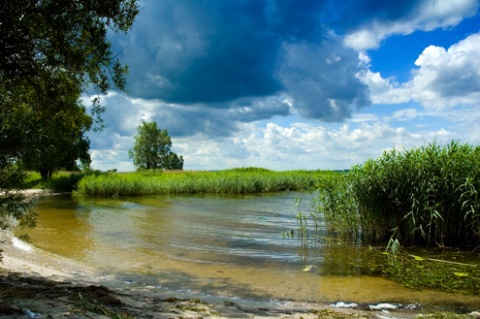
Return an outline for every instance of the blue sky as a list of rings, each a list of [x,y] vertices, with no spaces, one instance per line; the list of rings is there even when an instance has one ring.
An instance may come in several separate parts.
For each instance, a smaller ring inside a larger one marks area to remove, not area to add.
[[[103,116],[106,127],[101,133],[89,132],[93,168],[126,171],[134,170],[128,151],[133,145],[137,127],[143,121],[154,121],[172,137],[173,151],[184,157],[186,170],[212,170],[236,167],[257,166],[277,170],[302,169],[344,169],[379,156],[386,150],[421,146],[435,141],[444,145],[454,139],[477,145],[480,141],[480,0],[406,0],[402,1],[356,0],[335,1],[331,0],[238,0],[234,1],[200,0],[144,0],[139,2],[141,10],[129,34],[109,34],[113,50],[130,68],[126,94],[114,90],[101,99],[107,110]]]

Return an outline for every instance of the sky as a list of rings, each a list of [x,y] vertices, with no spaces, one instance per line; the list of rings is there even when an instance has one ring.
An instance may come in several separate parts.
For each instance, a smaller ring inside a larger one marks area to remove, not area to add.
[[[140,123],[155,121],[160,129],[167,129],[172,139],[172,151],[184,157],[184,170],[213,170],[254,166],[276,170],[313,169],[347,169],[390,150],[424,146],[434,142],[444,145],[454,140],[475,145],[480,144],[480,0],[236,0],[141,0],[139,14],[130,32],[126,34],[109,32],[113,53],[130,67],[126,94],[112,89],[101,101],[106,110],[103,116],[105,128],[102,132],[89,132],[93,168],[104,170],[133,171],[133,161],[128,156]]]

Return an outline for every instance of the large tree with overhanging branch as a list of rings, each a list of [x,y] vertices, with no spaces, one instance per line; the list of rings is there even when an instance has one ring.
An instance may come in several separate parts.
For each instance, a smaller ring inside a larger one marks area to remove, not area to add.
[[[0,6],[0,121],[0,224],[6,213],[16,215],[15,207],[22,206],[21,196],[12,191],[22,177],[18,169],[22,161],[34,166],[40,167],[52,158],[52,152],[65,163],[72,162],[77,155],[88,161],[84,151],[88,152],[88,141],[82,136],[92,125],[97,128],[102,127],[100,96],[113,87],[125,91],[127,66],[122,65],[111,50],[111,45],[107,38],[107,33],[127,32],[131,27],[139,11],[137,0],[18,0],[14,1],[1,1]],[[82,92],[90,95],[92,103],[92,113],[88,114],[78,101]],[[21,208],[17,211],[29,211]]]
[[[112,53],[110,43],[107,39],[107,32],[128,32],[138,12],[137,0],[18,0],[16,1],[3,1],[0,5],[0,51],[2,58],[0,62],[0,102],[3,116],[18,106],[18,100],[27,100],[33,111],[40,115],[54,115],[59,109],[71,107],[73,104],[64,100],[72,95],[87,92],[92,98],[92,114],[97,126],[101,125],[100,115],[103,110],[99,97],[110,89],[112,84],[120,90],[125,90],[127,69]],[[0,147],[3,161],[18,157],[18,151],[24,144],[19,140],[23,134],[12,133],[2,124],[9,119],[1,118]]]

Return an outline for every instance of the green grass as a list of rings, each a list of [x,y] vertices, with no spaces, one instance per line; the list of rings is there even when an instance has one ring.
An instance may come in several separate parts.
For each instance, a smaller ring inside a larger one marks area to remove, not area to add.
[[[259,168],[240,168],[213,172],[198,171],[194,172],[185,171],[181,172],[166,172],[157,174],[146,172],[124,173],[115,173],[85,176],[78,184],[78,193],[90,196],[130,196],[158,194],[249,194],[285,191],[311,190],[315,188],[320,178],[341,173],[320,170],[312,171],[302,170],[277,172]]]
[[[453,142],[444,148],[435,143],[423,147],[407,150],[386,152],[377,159],[371,159],[362,165],[354,166],[347,174],[320,187],[316,205],[317,213],[324,215],[332,230],[344,233],[361,233],[365,241],[386,243],[390,240],[397,240],[403,245],[467,247],[477,247],[480,243],[480,147]]]
[[[78,182],[83,178],[85,174],[78,172],[63,172],[63,171],[52,174],[54,175],[47,181],[43,181],[39,173],[38,172],[28,171],[22,184],[22,188],[27,189],[49,189],[55,192],[70,192],[76,189]]]

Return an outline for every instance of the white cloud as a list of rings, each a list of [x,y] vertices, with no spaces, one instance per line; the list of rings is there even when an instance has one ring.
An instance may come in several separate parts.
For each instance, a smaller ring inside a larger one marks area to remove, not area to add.
[[[412,79],[406,83],[400,84],[390,79],[382,78],[380,73],[368,70],[358,73],[358,77],[370,88],[371,99],[374,104],[399,104],[414,101],[423,105],[427,111],[441,113],[450,108],[464,107],[470,105],[478,105],[480,100],[480,49],[480,34],[476,33],[451,46],[448,50],[437,46],[428,46],[421,54],[415,62],[419,69],[412,71]]]
[[[296,169],[343,169],[348,168],[355,164],[363,163],[367,158],[380,156],[383,151],[398,147],[410,147],[414,145],[423,145],[436,139],[440,141],[448,142],[457,135],[445,129],[421,132],[409,132],[405,127],[396,127],[376,121],[369,123],[365,122],[358,124],[353,123],[340,125],[330,128],[319,125],[303,123],[294,123],[290,125],[280,125],[272,122],[262,125],[255,123],[243,124],[241,130],[233,137],[215,140],[205,139],[201,135],[188,138],[174,139],[178,152],[184,156],[185,162],[185,169],[221,169],[244,166],[259,166],[277,170]]]
[[[396,104],[405,103],[411,100],[411,93],[408,86],[402,86],[396,82],[391,79],[384,79],[379,72],[373,72],[370,70],[365,70],[357,74],[358,78],[365,84],[369,87],[370,91],[370,97],[373,104]]]
[[[423,104],[430,109],[441,109],[447,107],[453,107],[457,105],[466,105],[477,104],[480,99],[480,34],[477,33],[472,35],[452,46],[447,51],[443,48],[435,46],[430,46],[426,48],[415,62],[419,69],[416,73],[410,85],[412,88],[413,98]]]
[[[466,17],[472,16],[477,12],[479,5],[477,0],[425,0],[412,10],[410,14],[402,17],[396,20],[374,20],[369,24],[345,36],[344,40],[344,44],[359,51],[378,48],[382,40],[389,36],[397,34],[406,35],[410,34],[417,30],[430,31],[439,28],[445,28],[455,26]]]
[[[173,151],[184,157],[186,170],[213,170],[245,166],[258,166],[276,170],[297,169],[344,169],[363,162],[370,157],[377,157],[385,150],[402,146],[408,147],[430,142],[435,139],[446,142],[463,137],[461,128],[442,126],[427,126],[422,128],[402,126],[400,121],[409,121],[420,114],[416,109],[394,111],[392,116],[382,118],[372,113],[358,114],[343,124],[320,125],[315,121],[293,122],[286,117],[281,124],[270,120],[251,122],[236,122],[234,131],[227,135],[219,134],[212,136],[208,128],[204,130],[192,130],[189,134],[172,136]],[[225,123],[229,113],[222,109],[199,113],[188,113],[197,109],[192,106],[186,108],[191,111],[186,112],[185,107],[140,99],[131,99],[125,96],[116,95],[105,98],[108,106],[105,118],[107,125],[105,131],[98,133],[89,133],[92,143],[92,167],[104,170],[116,168],[120,171],[133,171],[132,160],[128,158],[128,150],[132,148],[134,142],[133,137],[141,120],[155,120],[161,128],[166,128],[171,132],[180,132],[196,121],[197,117],[206,118],[206,127],[215,123]],[[214,122],[209,122],[208,116],[218,117]],[[472,117],[465,116],[457,120],[467,120]],[[477,120],[480,115],[477,111]]]
[[[408,121],[414,119],[419,116],[419,113],[417,109],[413,108],[407,108],[397,111],[393,112],[392,116],[387,119],[389,120]]]

